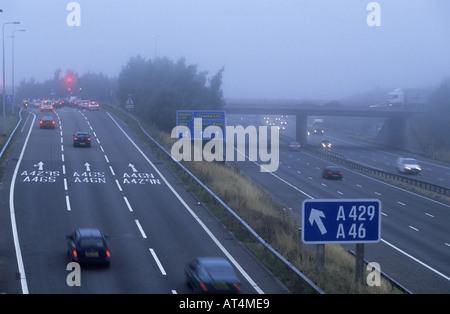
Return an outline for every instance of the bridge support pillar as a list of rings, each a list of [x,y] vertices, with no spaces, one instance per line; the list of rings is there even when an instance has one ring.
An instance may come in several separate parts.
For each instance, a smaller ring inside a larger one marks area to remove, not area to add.
[[[307,115],[305,114],[297,114],[296,117],[296,141],[297,141],[302,145],[306,145],[307,143]]]
[[[391,147],[400,148],[404,148],[406,143],[406,118],[402,117],[397,117],[395,118],[391,118],[386,121],[387,139],[387,145]]]

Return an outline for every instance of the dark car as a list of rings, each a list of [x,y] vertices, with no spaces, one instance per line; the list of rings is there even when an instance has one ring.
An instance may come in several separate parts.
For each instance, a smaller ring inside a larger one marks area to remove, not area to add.
[[[51,116],[43,116],[40,120],[40,128],[55,128],[55,121],[53,117]]]
[[[185,271],[187,284],[197,293],[240,293],[241,291],[240,283],[231,264],[226,259],[219,257],[198,257],[193,262],[186,265]]]
[[[294,142],[290,142],[289,145],[289,150],[293,151],[297,151],[300,150],[301,146],[302,145],[298,142],[292,141]]]
[[[340,167],[334,166],[329,166],[325,167],[322,173],[322,177],[326,179],[342,179],[343,177],[343,171]]]
[[[102,231],[96,228],[78,228],[71,234],[67,236],[68,251],[68,255],[72,261],[80,263],[101,263],[109,265],[111,256],[109,247],[105,236]]]
[[[73,140],[73,145],[74,147],[79,146],[83,146],[90,147],[91,145],[91,138],[89,133],[85,132],[78,132],[74,135]]]

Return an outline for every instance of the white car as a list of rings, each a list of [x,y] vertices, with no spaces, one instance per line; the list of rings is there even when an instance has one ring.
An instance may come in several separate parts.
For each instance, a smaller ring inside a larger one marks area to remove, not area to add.
[[[80,107],[78,108],[84,109],[88,109],[89,107],[90,101],[88,100],[81,100],[78,105]]]
[[[40,109],[42,111],[40,112],[45,111],[53,111],[53,106],[51,101],[45,100],[43,101],[42,101]]]
[[[421,167],[416,159],[412,158],[404,158],[400,157],[397,161],[397,168],[399,172],[404,173],[419,174],[421,170]]]

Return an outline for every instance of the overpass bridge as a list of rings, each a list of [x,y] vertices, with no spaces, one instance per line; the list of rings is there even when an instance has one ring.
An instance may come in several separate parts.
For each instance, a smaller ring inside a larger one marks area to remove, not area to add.
[[[352,106],[332,106],[296,103],[292,102],[258,101],[243,101],[235,102],[225,101],[224,111],[228,114],[260,114],[287,115],[296,117],[296,140],[303,144],[307,144],[307,116],[360,117],[386,118],[385,126],[387,131],[388,139],[388,145],[395,147],[402,147],[405,142],[406,137],[406,122],[409,117],[420,112],[413,108],[403,107],[375,107],[375,108],[360,106],[350,107]]]

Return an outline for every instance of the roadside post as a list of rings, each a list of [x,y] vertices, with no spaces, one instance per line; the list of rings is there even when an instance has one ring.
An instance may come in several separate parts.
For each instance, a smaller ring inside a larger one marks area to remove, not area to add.
[[[376,199],[309,199],[302,202],[302,218],[301,237],[304,244],[317,244],[316,270],[324,270],[325,244],[356,244],[355,280],[359,282],[363,282],[364,260],[364,243],[376,243],[380,241],[381,235],[381,202]]]

